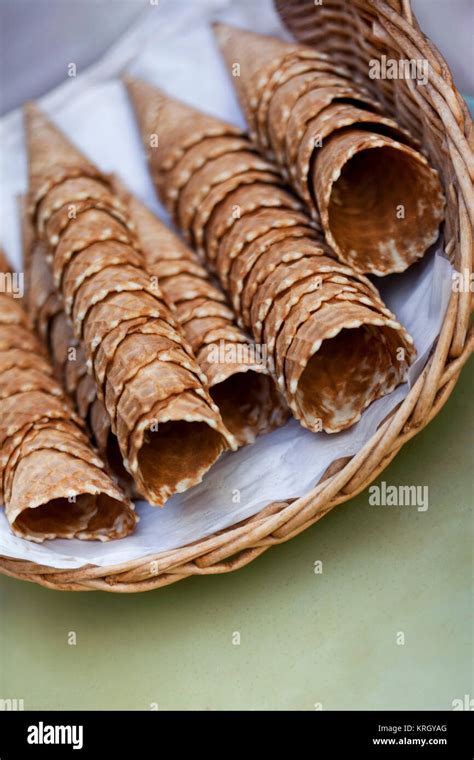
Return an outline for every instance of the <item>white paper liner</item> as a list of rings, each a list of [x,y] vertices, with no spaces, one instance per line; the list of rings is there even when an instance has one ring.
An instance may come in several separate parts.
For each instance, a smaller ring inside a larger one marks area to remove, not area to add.
[[[216,18],[264,33],[287,37],[269,0],[261,0],[257,15],[253,3],[235,4],[222,0],[202,0],[198,3],[174,0],[172,4],[159,4],[110,51],[99,64],[46,96],[40,104],[80,148],[105,171],[115,171],[137,195],[165,219],[166,215],[155,199],[133,115],[121,83],[115,78],[134,60],[128,71],[151,81],[193,105],[243,127],[244,122],[208,22]],[[292,419],[286,426],[258,439],[253,445],[223,456],[198,486],[169,500],[163,510],[141,502],[136,507],[141,520],[134,534],[122,540],[108,543],[56,540],[37,545],[11,535],[3,510],[0,511],[0,555],[32,561],[55,568],[77,568],[87,564],[109,566],[183,546],[254,515],[270,502],[303,496],[313,487],[333,460],[356,453],[375,431],[379,423],[407,394],[408,384],[397,388],[391,395],[372,404],[355,427],[336,435],[312,434]],[[413,336],[419,357],[409,372],[411,385],[420,373],[442,324],[451,291],[451,264],[442,257],[440,244],[420,262],[402,274],[375,281],[386,303]],[[0,126],[2,183],[0,201],[3,212],[0,221],[0,238],[14,263],[20,263],[20,241],[16,195],[26,190],[26,163],[20,112],[13,112],[2,119]]]

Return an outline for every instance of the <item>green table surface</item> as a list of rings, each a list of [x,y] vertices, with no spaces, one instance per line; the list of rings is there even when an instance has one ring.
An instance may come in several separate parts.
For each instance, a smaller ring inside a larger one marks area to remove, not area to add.
[[[453,701],[473,693],[472,650],[472,393],[474,369],[472,364],[463,373],[449,401],[437,418],[405,447],[378,480],[397,485],[429,485],[429,509],[423,513],[412,507],[369,506],[367,491],[338,508],[295,539],[274,548],[243,569],[232,574],[189,579],[166,588],[142,594],[63,593],[0,576],[0,698],[23,699],[25,709],[207,709],[451,709]],[[314,573],[316,561],[322,561],[322,574]],[[76,645],[67,642],[74,631]]]

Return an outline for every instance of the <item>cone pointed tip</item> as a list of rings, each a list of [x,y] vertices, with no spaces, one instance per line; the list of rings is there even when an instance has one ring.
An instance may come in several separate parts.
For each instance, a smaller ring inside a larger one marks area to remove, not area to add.
[[[26,117],[30,117],[34,115],[39,115],[41,112],[38,106],[34,100],[29,100],[24,103],[23,107],[23,111]]]
[[[125,86],[128,91],[132,91],[138,85],[139,81],[141,81],[127,73],[125,73],[121,78],[123,85]]]
[[[141,84],[147,84],[144,80],[138,77],[132,75],[128,73],[124,73],[121,78],[123,83],[127,87],[135,87]]]
[[[23,108],[23,114],[24,120],[28,133],[32,133],[39,124],[43,125],[47,120],[46,116],[34,100],[29,100],[24,103]]]
[[[219,43],[225,43],[234,31],[234,28],[222,22],[218,21],[214,21],[212,24],[212,28],[215,35]]]
[[[211,22],[211,26],[212,26],[214,32],[217,34],[226,28],[225,24],[221,22],[216,20]]]
[[[139,95],[147,91],[149,97],[151,90],[156,95],[163,95],[163,93],[159,87],[153,83],[144,79],[126,74],[122,76],[122,81],[127,89],[133,95]]]

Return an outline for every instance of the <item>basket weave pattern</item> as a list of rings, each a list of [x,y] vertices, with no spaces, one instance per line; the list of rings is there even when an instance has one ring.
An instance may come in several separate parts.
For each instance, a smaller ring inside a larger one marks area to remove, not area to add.
[[[472,254],[474,154],[474,135],[471,120],[464,102],[457,91],[446,63],[431,42],[423,35],[412,13],[409,0],[325,0],[320,7],[307,0],[274,0],[282,18],[296,38],[329,54],[338,63],[344,63],[383,103],[388,113],[419,137],[430,159],[441,175],[447,200],[444,249],[457,270],[469,277],[472,270]],[[73,570],[59,570],[20,560],[0,557],[0,572],[59,590],[104,590],[118,592],[138,592],[167,585],[190,576],[223,573],[243,567],[272,546],[290,539],[314,523],[336,506],[363,491],[392,460],[403,445],[433,419],[446,402],[474,345],[473,332],[470,328],[471,296],[469,289],[463,292],[453,292],[437,344],[424,370],[403,402],[354,457],[334,462],[314,489],[304,497],[288,502],[272,503],[253,517],[188,546],[107,568],[88,566]],[[369,60],[380,59],[383,54],[389,59],[422,59],[429,62],[429,81],[423,87],[408,79],[369,79]]]

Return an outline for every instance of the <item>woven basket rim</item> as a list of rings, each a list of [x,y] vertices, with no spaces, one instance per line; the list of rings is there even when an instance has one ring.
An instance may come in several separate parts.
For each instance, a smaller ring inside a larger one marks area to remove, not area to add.
[[[272,503],[250,518],[185,546],[111,566],[84,565],[79,568],[62,570],[0,555],[0,573],[57,590],[84,591],[101,590],[125,593],[152,590],[192,576],[230,572],[246,565],[272,546],[290,539],[309,527],[335,507],[359,494],[387,467],[404,444],[418,433],[437,415],[448,399],[468,358],[474,349],[474,330],[468,328],[471,306],[470,292],[453,293],[436,346],[420,376],[404,400],[356,455],[337,465],[305,496],[289,501]],[[459,186],[460,246],[462,250],[462,264],[472,273],[472,228],[474,212],[472,198],[474,132],[467,105],[453,83],[449,68],[438,50],[423,34],[411,9],[410,0],[366,0],[378,14],[381,28],[400,43],[400,35],[409,51],[416,49],[423,53],[435,73],[430,94],[443,124]],[[277,10],[283,5],[282,0],[276,0]]]

